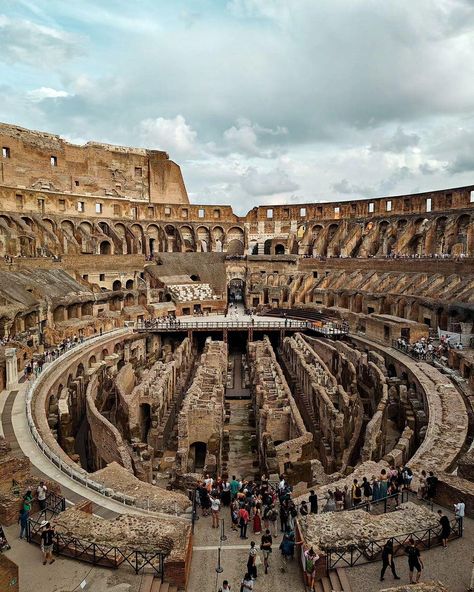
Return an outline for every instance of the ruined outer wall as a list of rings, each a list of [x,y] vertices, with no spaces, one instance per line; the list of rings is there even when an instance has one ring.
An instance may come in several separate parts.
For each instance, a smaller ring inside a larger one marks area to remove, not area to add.
[[[170,160],[166,152],[133,148],[90,142],[82,146],[72,144],[55,135],[31,130],[6,124],[0,124],[0,140],[2,147],[8,150],[8,156],[2,158],[0,168],[0,184],[12,187],[52,191],[82,195],[91,194],[100,196],[125,197],[155,203],[189,203],[188,197],[179,166]]]

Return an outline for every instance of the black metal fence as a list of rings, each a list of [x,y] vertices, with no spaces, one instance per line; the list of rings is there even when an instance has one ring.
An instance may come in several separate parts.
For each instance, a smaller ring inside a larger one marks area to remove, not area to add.
[[[410,539],[413,538],[416,546],[420,551],[426,550],[442,544],[440,535],[441,529],[439,525],[408,533],[376,540],[340,547],[328,548],[324,549],[327,556],[327,572],[338,567],[351,567],[361,564],[376,561],[381,559],[382,551],[385,544],[388,540],[392,540],[393,544],[393,555],[396,556],[404,555]],[[450,539],[454,539],[462,537],[462,522],[456,518],[450,521],[451,527]]]
[[[63,533],[55,532],[53,538],[53,550],[55,554],[77,559],[92,564],[116,569],[123,565],[131,567],[137,573],[144,572],[152,574],[164,581],[164,564],[167,553],[159,550],[151,552],[123,547],[111,546],[107,544],[102,544],[82,539]],[[46,499],[46,507],[35,515],[29,518],[27,528],[27,539],[29,543],[41,544],[42,525],[45,520],[54,523],[55,517],[66,508],[66,499],[50,491]]]

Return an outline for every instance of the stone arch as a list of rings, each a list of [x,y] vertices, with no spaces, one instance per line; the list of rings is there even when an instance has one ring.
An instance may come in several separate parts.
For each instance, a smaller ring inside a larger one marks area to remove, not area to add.
[[[129,290],[135,289],[134,288],[134,281],[133,279],[129,279],[126,281],[125,288]]]
[[[284,255],[285,253],[285,247],[283,244],[279,243],[275,245],[275,250],[274,248],[275,254],[276,255]]]
[[[223,252],[224,239],[225,235],[224,230],[221,226],[217,225],[212,228],[211,234],[214,247],[213,250],[216,252]]]
[[[160,232],[159,227],[155,224],[149,224],[146,230],[146,234],[148,241],[148,250],[150,255],[160,251]]]
[[[187,252],[193,252],[195,248],[194,232],[191,226],[187,225],[183,225],[179,227],[179,232],[184,249]]]
[[[196,240],[198,248],[203,252],[209,252],[211,245],[211,237],[210,233],[209,228],[201,225],[201,226],[197,227],[196,232]]]
[[[122,289],[122,283],[120,280],[116,280],[113,282],[112,289],[114,291],[118,291]]]
[[[134,306],[135,304],[135,296],[131,293],[129,293],[125,295],[124,302],[124,306],[128,307],[129,306]]]
[[[113,252],[112,245],[110,241],[108,240],[102,240],[99,244],[98,254],[105,255],[111,255]]]
[[[88,368],[90,368],[94,365],[92,364],[96,364],[96,357],[95,355],[91,355],[88,360]]]
[[[228,243],[227,248],[227,253],[232,256],[240,256],[244,254],[244,246],[243,242],[237,239],[233,239]]]

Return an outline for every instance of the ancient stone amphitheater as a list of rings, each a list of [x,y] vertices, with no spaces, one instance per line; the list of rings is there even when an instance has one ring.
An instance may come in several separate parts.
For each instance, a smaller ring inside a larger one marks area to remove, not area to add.
[[[254,207],[245,217],[235,215],[231,207],[190,204],[179,166],[163,152],[93,143],[77,146],[53,135],[2,124],[0,170],[0,369],[1,450],[0,521],[5,527],[16,522],[22,494],[43,479],[49,488],[47,515],[57,527],[57,554],[142,575],[136,591],[206,590],[214,586],[216,552],[225,557],[227,542],[202,519],[196,523],[195,488],[206,472],[214,478],[226,475],[277,486],[281,474],[292,487],[292,499],[299,504],[314,489],[320,500],[320,514],[298,517],[295,536],[318,549],[317,590],[349,590],[355,553],[365,562],[379,561],[382,541],[393,536],[402,545],[413,532],[424,550],[437,538],[438,519],[431,506],[405,491],[396,512],[384,502],[352,511],[322,512],[330,492],[394,467],[410,467],[416,492],[422,471],[433,471],[438,480],[434,503],[447,508],[464,499],[467,517],[474,517],[474,186],[367,200]],[[304,588],[299,560],[268,589]],[[39,542],[41,517],[31,511],[29,540]],[[247,557],[234,543],[225,568],[232,573],[234,557]],[[2,557],[1,570],[15,570],[13,559]],[[221,511],[228,540],[231,514]],[[454,539],[462,534],[459,521],[452,527]]]

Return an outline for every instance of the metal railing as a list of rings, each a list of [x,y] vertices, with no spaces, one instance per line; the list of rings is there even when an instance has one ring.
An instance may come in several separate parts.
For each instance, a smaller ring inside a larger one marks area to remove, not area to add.
[[[352,567],[364,563],[380,560],[385,543],[390,539],[393,543],[393,555],[398,556],[403,555],[411,537],[415,542],[416,547],[420,550],[429,549],[442,544],[440,536],[441,530],[440,526],[436,525],[431,527],[408,533],[394,536],[388,536],[382,539],[372,540],[356,544],[338,547],[326,548],[321,549],[326,553],[327,559],[327,572],[338,567]],[[450,521],[451,527],[451,533],[449,539],[462,538],[462,525],[460,520],[456,518]]]
[[[304,329],[308,328],[308,323],[304,321],[286,320],[276,321],[245,320],[235,321],[231,320],[225,321],[182,321],[178,319],[177,321],[153,321],[137,322],[136,329],[138,332],[154,330],[173,331],[182,331],[190,329],[203,329],[207,330],[212,329],[283,329],[287,328],[292,329]]]
[[[131,567],[137,574],[142,571],[151,572],[154,576],[164,580],[164,564],[168,552],[160,551],[147,552],[142,550],[112,546],[82,539],[62,533],[55,532],[53,536],[53,550],[55,554],[77,559],[92,564],[116,569],[123,565]],[[45,510],[36,517],[29,517],[27,531],[27,539],[29,543],[41,544],[42,520],[53,520],[57,513],[50,510]]]
[[[40,381],[44,381],[44,376],[52,372],[69,357],[75,352],[77,345],[90,345],[101,341],[105,336],[109,336],[113,333],[123,332],[124,336],[128,331],[121,328],[111,330],[100,335],[89,338],[67,350],[46,366],[42,373],[40,374],[28,385],[25,398],[25,403],[26,413],[29,430],[38,447],[45,456],[63,473],[72,480],[102,496],[113,500],[126,506],[135,508],[147,512],[160,513],[150,509],[150,502],[149,498],[140,500],[124,493],[105,486],[105,485],[94,480],[89,477],[86,471],[77,469],[52,451],[44,441],[37,429],[33,418],[32,409],[32,400],[35,393],[36,389],[41,388]],[[175,514],[180,515],[176,506]]]
[[[396,510],[399,504],[407,502],[409,497],[409,492],[405,490],[400,491],[400,492],[388,495],[380,499],[372,501],[364,502],[346,509],[349,511],[358,510],[364,510],[370,513],[374,510],[380,510],[380,513],[387,513]],[[391,501],[395,501],[395,505],[393,507]]]

